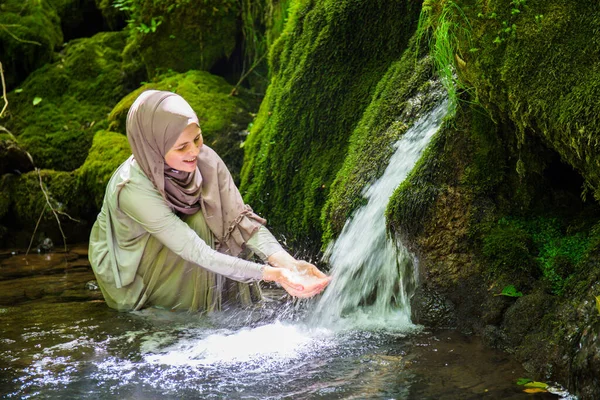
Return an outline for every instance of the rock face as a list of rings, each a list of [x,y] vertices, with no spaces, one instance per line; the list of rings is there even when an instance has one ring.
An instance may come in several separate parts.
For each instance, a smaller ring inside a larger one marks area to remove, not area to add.
[[[597,62],[582,54],[597,54],[600,49],[597,40],[586,40],[599,22],[591,2],[576,4],[564,1],[522,2],[500,1],[488,4],[460,1],[426,5],[432,31],[450,26],[450,33],[436,38],[454,38],[453,42],[440,43],[452,49],[459,87],[463,88],[454,117],[445,126],[409,178],[397,189],[388,207],[389,226],[420,257],[422,292],[414,300],[417,321],[439,320],[434,311],[428,314],[429,293],[441,296],[453,306],[447,311],[461,329],[482,334],[489,344],[514,353],[537,379],[555,380],[569,384],[571,390],[582,398],[590,399],[600,397],[599,375],[597,353],[591,335],[598,330],[598,313],[593,304],[598,292],[598,251],[600,211],[597,201],[597,148],[595,137],[598,107],[594,100],[599,80]],[[516,287],[521,297],[501,296],[509,285]],[[468,104],[475,98],[479,105]]]

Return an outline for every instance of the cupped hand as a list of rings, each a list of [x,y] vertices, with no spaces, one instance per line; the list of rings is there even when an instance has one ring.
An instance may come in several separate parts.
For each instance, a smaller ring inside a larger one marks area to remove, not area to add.
[[[274,267],[286,271],[282,274],[286,277],[280,283],[283,288],[291,295],[295,297],[306,298],[311,297],[323,291],[329,283],[331,278],[318,269],[314,264],[301,260],[297,260],[285,251],[280,251],[271,255],[268,259],[269,264]],[[295,284],[303,285],[303,289],[299,290]]]

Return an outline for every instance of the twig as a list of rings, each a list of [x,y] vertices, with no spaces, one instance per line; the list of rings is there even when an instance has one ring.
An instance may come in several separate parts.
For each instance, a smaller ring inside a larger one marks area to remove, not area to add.
[[[65,253],[67,252],[66,237],[62,228],[62,226],[59,219],[58,214],[55,209],[51,205],[49,197],[46,190],[44,189],[41,175],[40,170],[39,168],[35,168],[36,172],[37,172],[39,177],[40,187],[45,197],[47,203],[54,215],[57,221],[61,234],[62,234]]]
[[[249,69],[247,72],[242,75],[236,84],[232,89],[229,95],[229,96],[233,96],[237,90],[237,89],[246,77],[260,64],[265,57],[266,57],[267,53],[264,53]]]
[[[27,256],[30,250],[36,233],[40,222],[44,213],[45,213],[45,209],[46,207],[44,206],[37,221],[35,228],[31,237],[29,245],[25,254]]]
[[[15,35],[6,28],[11,27],[17,27],[21,25],[15,24],[0,24],[0,28],[7,32],[9,35],[19,42],[32,44],[40,46],[42,46],[42,44],[38,42],[24,39],[21,39]]]
[[[2,118],[6,109],[8,105],[8,101],[6,91],[6,87],[4,73],[2,64],[0,61],[0,73],[2,84],[3,92],[3,96],[5,104],[0,113],[0,118]]]

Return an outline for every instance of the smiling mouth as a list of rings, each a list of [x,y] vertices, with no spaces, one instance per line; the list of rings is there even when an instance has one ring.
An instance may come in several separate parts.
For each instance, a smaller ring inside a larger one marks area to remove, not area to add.
[[[184,162],[189,162],[187,163],[195,162],[197,158],[198,157],[195,157],[191,159],[184,160]]]

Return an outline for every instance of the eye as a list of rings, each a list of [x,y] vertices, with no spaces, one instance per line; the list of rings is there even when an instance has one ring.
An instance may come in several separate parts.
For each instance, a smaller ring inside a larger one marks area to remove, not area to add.
[[[196,144],[200,141],[201,135],[202,134],[199,134],[195,137],[194,142]]]
[[[189,145],[185,144],[176,149],[178,151],[184,151],[187,147]]]

